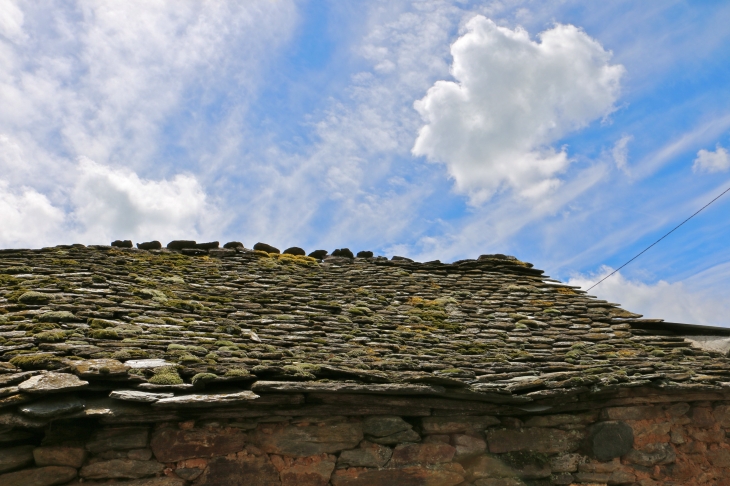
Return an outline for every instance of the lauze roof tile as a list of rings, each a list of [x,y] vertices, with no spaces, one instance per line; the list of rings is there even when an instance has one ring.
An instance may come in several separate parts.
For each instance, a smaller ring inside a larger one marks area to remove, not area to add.
[[[78,409],[78,400],[70,395],[40,407],[27,405],[43,393],[72,391],[130,406],[143,406],[165,418],[166,409],[250,403],[298,404],[304,392],[327,403],[333,395],[369,394],[430,397],[517,404],[543,399],[647,386],[665,390],[727,391],[730,384],[730,362],[715,336],[725,330],[669,324],[647,319],[549,278],[531,265],[504,255],[487,255],[450,264],[373,257],[371,252],[338,251],[337,256],[306,257],[300,248],[280,254],[246,249],[240,244],[172,244],[163,250],[157,241],[138,250],[126,242],[115,242],[115,247],[74,245],[32,250],[0,250],[0,410],[17,406],[29,422]],[[93,398],[87,398],[86,413],[91,413]],[[131,415],[133,407],[113,412]]]

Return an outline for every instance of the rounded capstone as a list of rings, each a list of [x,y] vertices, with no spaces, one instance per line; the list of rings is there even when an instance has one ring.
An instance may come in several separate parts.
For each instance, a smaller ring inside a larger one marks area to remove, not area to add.
[[[259,242],[254,245],[253,249],[256,250],[263,251],[267,253],[272,253],[279,254],[280,250],[277,248],[265,243]]]
[[[291,247],[284,250],[283,254],[288,254],[296,256],[304,256],[307,254],[306,253],[302,248],[298,247]]]
[[[173,250],[179,250],[191,248],[195,248],[197,243],[193,240],[174,240],[167,244],[167,248]]]
[[[153,241],[140,243],[137,244],[138,249],[149,250],[158,250],[162,248],[162,246],[160,242],[156,240]]]
[[[327,256],[328,252],[327,250],[323,250],[319,249],[321,250],[316,250],[310,253],[308,256],[320,260]]]
[[[353,258],[354,258],[354,254],[352,252],[349,248],[340,248],[342,249],[337,249],[332,252],[332,256],[338,257]]]
[[[630,451],[633,447],[634,437],[632,428],[624,422],[616,421],[599,422],[589,429],[586,439],[587,454],[601,461],[607,461],[617,457],[621,457]]]
[[[112,248],[113,247],[126,248],[132,248],[133,244],[131,240],[116,240],[111,243]]]

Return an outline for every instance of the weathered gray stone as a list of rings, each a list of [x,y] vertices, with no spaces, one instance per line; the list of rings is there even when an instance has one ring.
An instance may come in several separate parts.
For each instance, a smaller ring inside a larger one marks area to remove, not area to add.
[[[24,441],[28,441],[38,437],[38,431],[31,430],[13,429],[8,429],[5,427],[0,427],[0,445],[7,443],[21,443]]]
[[[614,484],[631,484],[635,482],[636,478],[634,474],[624,471],[619,470],[619,471],[601,473],[599,472],[578,472],[573,475],[576,482],[583,483],[601,483],[613,485]]]
[[[649,444],[641,450],[631,449],[625,456],[625,460],[631,463],[647,467],[650,467],[659,464],[666,464],[674,462],[676,459],[676,455],[672,446],[666,443],[661,443],[657,444]]]
[[[453,437],[453,444],[455,448],[455,459],[460,460],[480,454],[486,451],[487,444],[483,439],[469,435],[463,434],[455,434]]]
[[[5,408],[15,407],[31,401],[33,400],[34,396],[27,394],[19,393],[0,398],[0,409]]]
[[[184,249],[195,248],[197,243],[193,240],[173,240],[167,244],[167,248],[173,250],[180,250]]]
[[[0,485],[5,486],[51,486],[63,484],[71,480],[77,476],[76,468],[60,466],[49,466],[23,470],[0,475]]]
[[[665,417],[661,407],[653,406],[631,406],[629,407],[617,407],[607,408],[603,410],[604,416],[610,421],[635,420],[650,420]]]
[[[524,422],[525,427],[554,427],[564,425],[589,424],[594,423],[597,419],[598,421],[599,411],[591,411],[591,412],[579,414],[556,414],[531,417]]]
[[[329,251],[325,250],[316,250],[308,254],[308,256],[320,260],[326,257]]]
[[[283,457],[275,455],[271,457],[272,462],[279,471],[282,486],[327,486],[335,466],[336,459],[334,455],[321,454],[319,455],[299,458]]]
[[[493,456],[485,454],[464,461],[463,465],[466,471],[465,479],[472,481],[489,478],[505,478],[516,477],[516,474],[509,465],[506,464],[500,456]]]
[[[161,476],[163,477],[158,477],[142,479],[138,479],[127,481],[122,482],[124,483],[114,483],[120,486],[186,486],[185,480],[179,478],[169,477]],[[105,482],[104,484],[109,484]]]
[[[442,434],[465,433],[471,431],[482,431],[488,427],[500,424],[499,419],[491,416],[479,416],[447,417],[443,417],[425,417],[421,419],[422,423],[422,430],[424,434]]]
[[[715,423],[715,419],[713,416],[713,410],[709,407],[695,407],[690,411],[689,416],[690,416],[692,425],[696,427],[707,428],[711,428]]]
[[[7,375],[0,375],[0,387],[7,387],[18,384],[24,381],[33,376],[40,374],[40,371],[26,371],[26,372],[6,374]]]
[[[445,393],[445,388],[438,386],[407,384],[358,384],[339,382],[291,382],[257,381],[252,385],[251,390],[257,393],[277,392],[288,393],[351,393],[397,395],[440,395]]]
[[[0,449],[0,472],[7,472],[27,466],[33,463],[33,445],[23,445],[14,447]]]
[[[163,398],[153,403],[153,407],[167,407],[171,408],[194,407],[211,407],[249,403],[259,398],[259,396],[249,390],[235,393],[201,394],[182,395],[169,398]]]
[[[245,448],[246,436],[241,430],[233,428],[219,429],[200,429],[180,430],[167,427],[158,429],[153,433],[150,445],[157,460],[167,463],[192,458],[203,458],[224,455],[239,452]]]
[[[0,398],[6,397],[7,396],[16,395],[20,393],[19,387],[15,386],[10,386],[12,387],[8,387],[0,388]]]
[[[83,465],[87,455],[86,451],[82,447],[60,446],[44,446],[33,449],[33,455],[36,465],[41,466],[66,466],[79,468]]]
[[[106,461],[95,462],[81,468],[79,475],[84,478],[89,479],[100,479],[141,478],[159,473],[164,469],[163,465],[155,461],[139,461],[127,459],[114,459]]]
[[[339,467],[383,467],[391,458],[393,451],[388,447],[366,441],[362,441],[359,448],[350,450],[345,450],[340,453],[337,463]]]
[[[256,456],[239,453],[234,458],[224,457],[216,457],[209,462],[203,473],[196,482],[196,486],[217,486],[221,485],[232,486],[281,486],[279,471],[275,468],[267,456]]]
[[[676,403],[667,408],[667,411],[671,417],[680,417],[688,412],[691,408],[689,404],[684,402],[679,402],[681,403]]]
[[[546,478],[551,475],[551,471],[550,464],[547,458],[544,454],[522,451],[506,453],[500,457],[521,479],[537,479]]]
[[[623,422],[614,421],[597,423],[590,428],[586,437],[586,452],[591,456],[601,461],[605,461],[622,456],[630,451],[634,443],[634,434],[632,428],[627,424]]]
[[[24,405],[19,408],[20,412],[32,418],[43,419],[49,419],[76,412],[83,410],[85,406],[85,402],[74,396],[70,395],[54,396],[39,401]]]
[[[47,303],[54,299],[54,295],[48,293],[33,291],[29,291],[24,293],[18,297],[18,302],[29,305],[42,305]]]
[[[23,382],[18,385],[19,390],[26,393],[35,394],[41,394],[67,392],[83,389],[88,386],[88,382],[80,380],[77,376],[71,374],[63,373],[48,372],[40,375],[34,376]]]
[[[147,242],[137,243],[137,247],[140,249],[147,250],[158,250],[162,248],[162,246],[160,242],[156,240],[155,240]]]
[[[127,452],[127,458],[131,459],[136,460],[146,461],[151,459],[153,454],[150,449],[134,449]]]
[[[253,443],[268,453],[301,457],[327,453],[335,453],[345,449],[352,449],[363,439],[362,424],[358,422],[345,422],[328,425],[286,426],[271,424],[260,424],[252,436]]]
[[[331,480],[332,486],[454,486],[464,482],[464,476],[457,471],[444,467],[427,468],[420,466],[408,466],[408,467],[388,469],[369,469],[355,468],[335,470]]]
[[[713,412],[713,416],[720,426],[726,428],[730,427],[730,405],[719,405],[714,408]]]
[[[20,427],[27,429],[38,428],[45,426],[48,421],[34,419],[15,413],[7,412],[0,414],[0,425]]]
[[[158,393],[133,390],[121,390],[117,391],[112,391],[109,396],[110,398],[124,401],[146,403],[153,403],[159,400],[174,397],[174,393]]]
[[[142,383],[136,386],[136,388],[146,391],[155,392],[165,392],[186,391],[190,391],[195,387],[191,384],[181,383],[182,384],[167,385],[151,383]]]
[[[474,486],[524,486],[525,483],[522,480],[514,478],[487,478],[483,479],[479,479],[474,482]],[[558,483],[551,481],[552,484],[570,484],[572,481],[572,475],[570,483]]]
[[[419,442],[421,439],[420,435],[415,431],[410,429],[399,432],[382,437],[378,437],[368,436],[369,440],[376,443],[386,445],[393,445],[405,442]]]
[[[559,486],[567,486],[573,484],[574,480],[573,475],[569,473],[555,473],[550,477],[551,484]]]
[[[175,470],[175,474],[179,477],[188,481],[193,481],[199,477],[203,473],[203,469],[193,468],[179,468]]]
[[[227,248],[225,249],[211,249],[208,253],[210,257],[217,258],[221,258],[232,257],[236,255],[236,250]]]
[[[396,416],[373,416],[365,418],[362,425],[364,434],[376,437],[382,437],[394,434],[400,432],[412,429],[411,425],[400,417]]]
[[[163,359],[140,359],[138,360],[129,360],[124,362],[124,366],[125,365],[132,369],[151,369],[170,366],[174,366],[176,363],[169,362]]]
[[[130,366],[124,364],[117,360],[113,359],[104,358],[102,359],[92,359],[81,361],[70,361],[69,363],[76,374],[82,378],[111,378],[115,377],[126,376]]]
[[[562,454],[551,458],[550,461],[551,470],[558,473],[569,472],[574,472],[578,469],[578,464],[584,461],[584,458],[580,454],[570,453],[568,454]]]
[[[715,450],[711,450],[706,452],[707,458],[712,465],[716,467],[730,468],[730,450],[726,449],[717,449]]]
[[[520,451],[529,451],[550,454],[573,451],[577,449],[582,438],[582,434],[577,431],[566,431],[548,428],[527,428],[523,429],[496,429],[487,431],[487,442],[491,453],[502,453]]]
[[[253,247],[254,250],[263,251],[267,253],[272,253],[279,254],[280,250],[273,246],[265,243],[259,242],[257,242]]]
[[[91,440],[86,443],[86,449],[93,454],[111,450],[124,450],[146,448],[149,434],[148,428],[144,427],[119,427],[117,428],[108,428],[102,429],[95,433]]]
[[[400,444],[394,449],[390,464],[393,467],[412,465],[428,465],[446,463],[450,462],[453,458],[455,453],[455,448],[450,445],[441,443],[423,443],[419,444]]]

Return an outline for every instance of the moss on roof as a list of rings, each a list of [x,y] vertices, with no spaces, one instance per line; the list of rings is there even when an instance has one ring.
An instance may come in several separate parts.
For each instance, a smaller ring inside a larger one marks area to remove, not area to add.
[[[168,250],[144,250],[75,245],[31,250],[0,250],[0,363],[5,373],[23,370],[59,370],[81,360],[109,358],[123,362],[152,359],[166,363],[143,371],[133,366],[128,374],[136,380],[123,386],[201,384],[230,380],[273,380],[299,382],[338,380],[366,383],[428,383],[462,387],[474,393],[524,395],[542,391],[566,392],[581,387],[628,387],[650,384],[673,387],[716,386],[730,381],[730,362],[724,355],[696,348],[680,336],[647,330],[654,322],[548,278],[530,264],[497,254],[448,264],[379,258],[330,258],[320,261],[307,257],[246,250],[211,250],[209,255],[191,256]]]

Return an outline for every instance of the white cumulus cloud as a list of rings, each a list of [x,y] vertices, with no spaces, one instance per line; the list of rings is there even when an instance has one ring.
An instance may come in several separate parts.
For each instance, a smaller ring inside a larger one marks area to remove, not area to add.
[[[533,41],[524,29],[499,27],[493,21],[482,16],[476,16],[466,23],[465,32],[451,47],[453,62],[451,71],[455,81],[438,81],[428,91],[425,97],[414,104],[424,121],[412,150],[414,155],[427,157],[428,161],[445,163],[458,191],[469,195],[473,203],[483,202],[500,189],[511,188],[523,197],[539,197],[561,183],[556,176],[568,166],[569,160],[564,148],[556,149],[553,144],[567,134],[611,113],[618,98],[624,67],[610,64],[611,53],[577,27],[570,25],[558,25],[538,35],[539,42]]]
[[[51,243],[51,235],[60,229],[65,219],[63,211],[53,206],[47,197],[30,188],[24,187],[19,190],[11,190],[10,185],[5,181],[0,180],[0,247],[40,247]],[[53,244],[61,243],[56,240]]]
[[[693,164],[693,172],[699,172],[709,173],[724,172],[730,170],[730,156],[725,148],[718,145],[717,144],[715,152],[703,149],[699,150]]]
[[[71,218],[85,241],[105,243],[114,239],[132,239],[136,241],[148,240],[193,239],[206,234],[221,221],[219,215],[196,178],[191,175],[178,174],[170,180],[164,179],[158,181],[143,179],[133,172],[108,167],[82,157],[78,166],[78,181],[71,195],[73,210]]]
[[[730,304],[724,296],[715,294],[694,281],[671,283],[661,280],[653,284],[628,279],[619,272],[606,280],[589,292],[608,301],[621,304],[624,309],[641,314],[648,318],[659,318],[671,322],[697,324],[730,326]],[[604,266],[596,275],[577,275],[570,279],[567,283],[587,289],[614,270]]]

